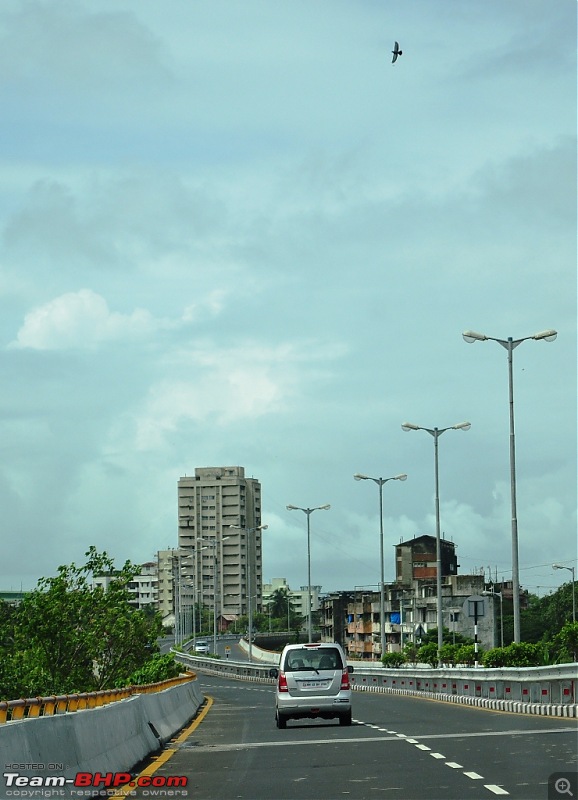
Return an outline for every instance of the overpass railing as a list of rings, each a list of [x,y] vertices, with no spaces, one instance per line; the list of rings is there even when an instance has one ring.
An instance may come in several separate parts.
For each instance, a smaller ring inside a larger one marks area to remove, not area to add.
[[[578,675],[578,663],[538,667],[516,668],[456,668],[436,669],[418,665],[395,669],[384,668],[379,662],[350,661],[355,670],[350,676],[353,689],[359,691],[415,695],[465,704],[485,706],[513,712],[578,717],[576,686]],[[276,680],[268,675],[271,667],[279,663],[279,654],[253,649],[254,658],[263,656],[267,661],[255,662],[236,661],[179,653],[175,653],[177,660],[191,668],[204,672],[225,677],[274,684]]]

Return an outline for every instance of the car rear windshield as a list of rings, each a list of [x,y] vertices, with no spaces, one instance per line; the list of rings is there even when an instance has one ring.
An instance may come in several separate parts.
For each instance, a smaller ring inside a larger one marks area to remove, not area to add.
[[[305,670],[320,670],[329,669],[334,670],[343,668],[342,660],[340,652],[335,648],[323,648],[315,649],[303,648],[290,650],[286,655],[284,668],[286,672],[291,672]]]

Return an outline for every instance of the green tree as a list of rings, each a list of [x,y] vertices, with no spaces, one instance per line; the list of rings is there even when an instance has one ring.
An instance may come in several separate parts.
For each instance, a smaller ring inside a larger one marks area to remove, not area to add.
[[[578,623],[572,622],[567,622],[556,636],[553,643],[553,650],[557,663],[574,662],[578,661]]]
[[[60,566],[55,577],[40,579],[37,588],[26,595],[17,610],[13,631],[14,648],[6,666],[5,682],[0,686],[0,695],[8,699],[25,694],[30,696],[98,689],[113,686],[118,679],[125,677],[146,662],[156,650],[156,641],[163,628],[159,614],[153,616],[133,608],[129,602],[128,583],[139,570],[128,562],[119,570],[115,570],[113,562],[106,553],[99,553],[92,546],[86,554],[87,562],[82,567],[73,564]],[[110,578],[108,589],[93,584],[93,576],[104,575]]]

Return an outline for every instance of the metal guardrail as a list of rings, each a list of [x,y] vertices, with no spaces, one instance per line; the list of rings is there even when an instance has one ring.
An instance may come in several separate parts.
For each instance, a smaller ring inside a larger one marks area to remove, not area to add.
[[[354,660],[354,671],[350,676],[353,689],[359,691],[381,692],[421,696],[474,705],[483,705],[512,712],[578,717],[577,691],[578,667],[577,663],[539,667],[517,668],[458,668],[438,669],[410,666],[396,670],[385,668],[378,663],[370,664]],[[242,662],[176,653],[176,659],[209,674],[274,684],[275,680],[268,676],[273,660],[268,663]]]
[[[196,678],[195,672],[190,672],[171,679],[151,684],[137,685],[122,688],[75,694],[30,698],[24,698],[0,702],[0,724],[30,718],[60,714],[95,708],[125,699],[133,695],[159,692],[171,687]]]

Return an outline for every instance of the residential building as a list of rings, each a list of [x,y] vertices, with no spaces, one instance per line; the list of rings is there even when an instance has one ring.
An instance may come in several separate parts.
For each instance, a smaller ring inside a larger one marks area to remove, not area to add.
[[[413,580],[425,580],[432,579],[435,583],[437,574],[436,555],[436,537],[428,535],[421,535],[405,542],[400,542],[396,547],[396,582],[402,585],[410,585]],[[441,569],[442,577],[457,574],[458,566],[454,543],[443,538],[440,541]]]
[[[194,476],[182,476],[178,482],[178,549],[182,559],[181,579],[190,586],[197,603],[210,608],[215,615],[243,615],[248,613],[248,599],[251,595],[253,612],[262,610],[262,556],[261,487],[259,481],[245,476],[245,470],[242,466],[196,468]]]
[[[157,606],[158,600],[158,565],[156,561],[142,564],[139,572],[128,585],[128,590],[131,596],[130,603],[139,609],[151,605]]]
[[[385,636],[387,652],[400,651],[409,640],[419,643],[420,638],[431,629],[437,628],[437,597],[435,584],[415,579],[409,587],[398,584],[385,584]],[[349,594],[346,611],[345,647],[351,656],[377,660],[380,656],[380,592],[376,590],[360,590]],[[464,605],[470,596],[481,596],[486,587],[482,574],[450,576],[445,578],[442,587],[442,614],[445,625],[451,632],[474,638],[474,620],[469,617]],[[492,597],[484,597],[482,612],[478,620],[478,641],[485,650],[495,645],[496,607]],[[322,600],[321,616],[334,614],[334,600],[331,595]],[[330,639],[336,629],[322,632],[322,641]]]
[[[152,605],[158,608],[158,563],[153,561],[142,564],[140,567],[139,573],[128,583],[129,603],[136,608],[140,609]],[[102,586],[106,591],[117,576],[116,573],[111,575],[95,575],[93,578],[93,586]]]
[[[346,650],[348,642],[348,613],[349,605],[353,600],[354,592],[350,591],[343,591],[339,592],[333,592],[323,597],[320,604],[320,619],[319,626],[321,634],[321,641],[337,642]]]

